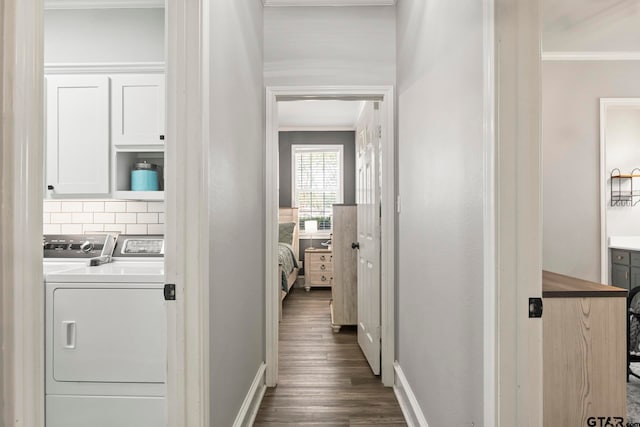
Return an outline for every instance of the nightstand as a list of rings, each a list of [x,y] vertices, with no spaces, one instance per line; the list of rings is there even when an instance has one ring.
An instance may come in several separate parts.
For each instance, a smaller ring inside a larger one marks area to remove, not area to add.
[[[308,293],[311,287],[332,287],[333,274],[332,251],[328,249],[320,248],[308,248],[305,251],[304,269],[305,267],[305,289]]]

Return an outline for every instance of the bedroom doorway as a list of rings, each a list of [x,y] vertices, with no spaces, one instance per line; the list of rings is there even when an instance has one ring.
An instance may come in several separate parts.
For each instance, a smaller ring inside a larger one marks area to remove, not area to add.
[[[347,339],[338,332],[345,324],[355,334],[363,314],[375,314],[373,322],[362,335],[379,344],[364,352],[374,356],[371,371],[379,375],[384,386],[394,386],[394,270],[395,189],[394,106],[393,88],[389,87],[370,88],[346,87],[338,89],[306,88],[267,88],[266,181],[266,324],[266,383],[270,388],[278,384],[279,335],[283,299],[291,298],[291,304],[298,303],[310,294],[322,301],[301,302],[309,307],[319,303],[324,317],[322,327],[331,326],[338,339]],[[375,136],[374,152],[377,159],[384,159],[382,168],[371,176],[378,179],[370,183],[378,205],[376,222],[378,231],[373,233],[377,242],[378,267],[365,263],[378,272],[378,277],[369,280],[377,285],[373,297],[363,298],[372,288],[361,289],[358,283],[359,297],[339,292],[340,286],[319,288],[334,283],[345,283],[346,278],[335,278],[341,274],[356,276],[358,263],[365,261],[358,256],[359,235],[356,227],[358,126],[360,118],[369,110],[376,112],[380,123],[367,130],[371,139]],[[295,223],[294,230],[285,230],[284,235],[298,234],[297,248],[290,244],[299,261],[299,269],[281,269],[279,241],[282,233],[278,224],[284,222]],[[309,181],[313,176],[304,170],[305,162],[315,168],[315,176],[330,177],[335,187],[318,190],[318,186]],[[319,141],[317,133],[333,131],[334,143]],[[353,320],[337,320],[339,311],[349,311],[350,306]],[[345,133],[351,144],[335,143],[339,133]],[[345,265],[344,258],[352,257],[353,274]],[[345,109],[352,110],[351,121],[344,122]],[[343,257],[336,245],[346,248]],[[313,108],[320,108],[316,113],[306,114]],[[309,192],[305,185],[311,185],[313,191]],[[304,276],[304,284],[296,275]]]

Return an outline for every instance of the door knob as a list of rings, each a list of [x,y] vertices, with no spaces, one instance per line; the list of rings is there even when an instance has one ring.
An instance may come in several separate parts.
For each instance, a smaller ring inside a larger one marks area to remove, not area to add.
[[[360,245],[359,242],[356,242],[352,243],[351,247],[353,248],[351,249],[360,249]]]

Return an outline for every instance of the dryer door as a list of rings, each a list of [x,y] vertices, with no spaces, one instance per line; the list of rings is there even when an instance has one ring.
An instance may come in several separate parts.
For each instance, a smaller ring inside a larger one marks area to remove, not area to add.
[[[164,383],[166,376],[166,317],[165,304],[161,289],[122,288],[117,285],[105,285],[105,288],[56,288],[53,297],[53,376],[56,381],[85,382]]]

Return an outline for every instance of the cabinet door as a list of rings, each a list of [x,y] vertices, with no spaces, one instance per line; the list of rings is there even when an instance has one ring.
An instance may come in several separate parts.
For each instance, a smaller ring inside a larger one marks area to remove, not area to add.
[[[158,74],[149,74],[147,75],[121,75],[112,77],[112,139],[114,145],[156,145],[164,143],[165,125],[165,83],[164,75]]]
[[[611,269],[611,275],[612,285],[615,286],[627,289],[629,289],[630,282],[629,271],[629,267],[622,265],[612,264]]]
[[[46,184],[53,187],[50,194],[98,194],[103,195],[109,193],[109,79],[105,76],[47,76],[46,81],[47,88],[46,115]]]

